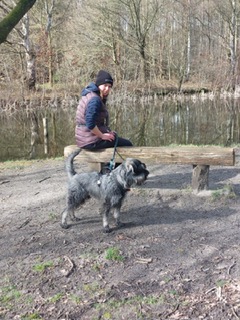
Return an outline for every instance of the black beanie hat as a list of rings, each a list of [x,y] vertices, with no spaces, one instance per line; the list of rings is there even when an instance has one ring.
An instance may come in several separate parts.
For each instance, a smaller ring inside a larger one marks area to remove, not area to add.
[[[113,85],[113,79],[111,75],[106,71],[102,70],[100,70],[97,75],[95,83],[98,86],[102,85],[100,84],[105,84],[107,83]]]

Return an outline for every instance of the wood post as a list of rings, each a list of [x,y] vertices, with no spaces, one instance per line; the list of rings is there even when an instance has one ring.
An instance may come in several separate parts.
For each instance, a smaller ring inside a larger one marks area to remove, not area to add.
[[[198,192],[203,190],[207,190],[209,185],[209,170],[210,166],[208,165],[193,165],[192,184],[192,188],[194,192]]]
[[[234,148],[234,158],[235,162],[234,160],[234,165],[239,167],[240,165],[240,148]]]
[[[47,156],[48,152],[48,120],[47,118],[43,118],[43,122],[44,136],[44,154],[46,154]]]
[[[38,120],[35,113],[34,112],[31,116],[31,148],[29,153],[30,159],[31,159],[35,158],[36,152],[36,146],[39,142],[38,122]]]

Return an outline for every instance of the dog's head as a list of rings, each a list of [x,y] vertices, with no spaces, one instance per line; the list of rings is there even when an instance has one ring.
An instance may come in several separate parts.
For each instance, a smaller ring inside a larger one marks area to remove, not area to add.
[[[134,184],[140,185],[144,182],[145,182],[150,172],[146,169],[146,165],[137,159],[129,158],[128,158],[122,163],[121,167],[121,171],[122,169],[124,173],[124,182],[125,188],[129,188],[130,187]]]

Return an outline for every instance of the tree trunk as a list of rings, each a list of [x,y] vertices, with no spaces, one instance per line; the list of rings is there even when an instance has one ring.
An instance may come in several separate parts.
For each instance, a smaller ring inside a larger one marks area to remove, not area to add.
[[[23,31],[24,40],[23,44],[25,49],[26,64],[26,68],[27,72],[26,81],[25,80],[28,89],[31,90],[35,90],[36,79],[35,64],[35,53],[31,44],[30,39],[29,22],[29,18],[28,14],[26,14],[23,19],[22,29]]]
[[[13,10],[1,21],[0,22],[0,44],[6,41],[7,38],[9,34],[22,18],[31,8],[34,4],[35,4],[36,0],[19,0],[17,4]]]

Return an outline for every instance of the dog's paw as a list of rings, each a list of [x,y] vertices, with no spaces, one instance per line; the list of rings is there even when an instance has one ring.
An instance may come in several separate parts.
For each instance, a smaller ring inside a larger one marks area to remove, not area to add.
[[[77,222],[81,220],[79,217],[77,217],[75,216],[71,218],[72,221]]]
[[[63,224],[62,222],[60,225],[63,229],[68,229],[70,226],[66,223]]]
[[[118,221],[119,222],[115,222],[117,223],[115,224],[117,228],[122,228],[126,226],[126,224],[122,222]]]
[[[108,226],[107,226],[103,228],[103,232],[106,233],[110,233],[111,231],[110,227]]]

